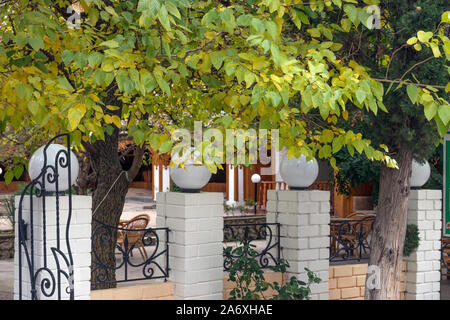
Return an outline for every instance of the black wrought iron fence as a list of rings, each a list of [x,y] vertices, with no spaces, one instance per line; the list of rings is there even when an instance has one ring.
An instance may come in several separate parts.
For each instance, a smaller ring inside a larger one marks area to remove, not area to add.
[[[349,261],[354,260],[359,261],[368,259],[370,254],[370,240],[375,219],[371,216],[370,218],[358,219],[348,219],[336,221],[332,221],[330,224],[330,253],[329,258],[330,262],[341,261]]]
[[[115,227],[104,223],[94,218],[92,219],[98,224],[92,232],[92,274],[96,277],[90,280],[94,286],[97,285],[132,281],[156,279],[167,279],[169,275],[169,228],[141,228],[128,224],[124,226]],[[104,257],[103,254],[96,249],[111,243],[111,241],[116,241],[115,249],[115,259],[113,260]],[[111,275],[115,274],[115,280]]]
[[[243,244],[251,244],[255,246],[253,249],[259,253],[255,257],[258,261],[259,266],[263,269],[278,265],[280,257],[280,223],[250,223],[248,224],[224,224],[224,271],[228,271],[232,263],[241,256],[235,255],[234,256],[231,250],[226,250],[226,248],[232,247],[233,248]]]

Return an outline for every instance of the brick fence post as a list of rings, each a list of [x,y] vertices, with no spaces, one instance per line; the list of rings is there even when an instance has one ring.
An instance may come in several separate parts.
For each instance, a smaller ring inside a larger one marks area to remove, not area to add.
[[[175,282],[174,298],[180,300],[200,299],[211,300],[222,300],[223,294],[223,194],[210,192],[200,193],[161,192],[157,193],[157,227],[166,227],[170,228],[169,239],[169,280]]]
[[[280,223],[280,239],[281,243],[282,257],[289,262],[288,277],[295,276],[300,280],[307,282],[307,275],[304,268],[308,268],[321,278],[322,282],[311,286],[311,298],[317,300],[327,300],[329,290],[328,286],[329,274],[329,250],[330,218],[329,214],[330,208],[330,196],[329,191],[309,190],[269,190],[267,194],[267,222],[272,223],[276,222]]]
[[[91,196],[72,195],[72,212],[69,230],[69,243],[73,259],[74,300],[90,300],[91,235],[92,201]],[[44,266],[45,255],[48,269],[53,273],[56,281],[52,282],[48,272],[42,271],[36,282],[37,298],[41,300],[58,300],[58,289],[56,285],[53,295],[46,297],[41,290],[41,281],[45,278],[57,285],[58,269],[51,248],[57,248],[56,196],[45,196],[45,229],[46,251],[43,247],[44,232],[43,197],[33,197],[33,207],[34,269],[34,273]],[[69,211],[69,196],[59,196],[59,218],[60,250],[68,257],[66,241],[66,228]],[[15,203],[16,213],[15,234],[14,281],[14,300],[19,299],[19,283],[18,216],[20,196],[15,196]],[[25,253],[22,247],[22,300],[31,300],[31,287],[29,269]],[[22,205],[22,219],[28,224],[27,231],[27,247],[30,251],[31,243],[30,216],[30,196],[25,196]],[[69,284],[65,277],[61,274],[61,299],[69,299],[69,294],[65,291]],[[63,258],[57,254],[58,259],[62,271],[69,273]],[[44,290],[48,294],[53,286]]]
[[[440,300],[440,284],[441,274],[440,270],[441,262],[441,255],[440,251],[441,247],[442,219],[442,190],[410,190],[408,206],[408,224],[414,224],[418,226],[420,239],[419,246],[409,257],[404,257],[407,263],[406,270],[406,287],[405,298],[408,300]]]

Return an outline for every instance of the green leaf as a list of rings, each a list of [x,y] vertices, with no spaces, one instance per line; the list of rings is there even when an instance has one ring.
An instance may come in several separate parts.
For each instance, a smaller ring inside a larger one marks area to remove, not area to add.
[[[61,55],[62,60],[66,66],[70,64],[73,61],[74,57],[74,53],[68,50],[64,50]]]
[[[74,90],[72,86],[65,77],[59,77],[57,81],[58,81],[58,87],[65,90],[69,91],[73,91]]]
[[[428,42],[431,38],[433,35],[433,33],[431,32],[425,32],[421,30],[417,32],[417,38],[422,42]]]
[[[81,52],[77,52],[76,54],[75,52],[74,60],[77,66],[81,69],[83,69],[85,66],[87,62],[87,55],[85,53]]]
[[[71,108],[68,113],[69,126],[69,130],[71,130],[71,131],[77,128],[79,123],[83,116],[83,113],[77,108]]]
[[[437,58],[441,57],[441,53],[439,47],[436,43],[432,42],[431,41],[430,46],[431,47],[434,57]]]
[[[357,8],[353,5],[346,4],[345,6],[344,4],[344,11],[347,15],[350,20],[356,25],[357,23]]]
[[[353,142],[353,145],[360,154],[363,152],[364,148],[364,142],[362,140],[358,139]]]
[[[438,131],[441,137],[445,136],[446,132],[447,134],[448,126],[443,124],[439,117],[435,117],[434,119],[437,125]]]
[[[101,70],[96,70],[93,75],[93,77],[97,85],[101,85],[105,79],[105,75],[107,74]]]
[[[439,117],[445,126],[446,125],[447,125],[450,119],[450,106],[448,105],[443,105],[439,107],[438,112]]]
[[[429,122],[432,118],[433,119],[437,112],[438,107],[437,106],[434,102],[429,102],[424,105],[424,112],[427,119]]]
[[[447,11],[443,13],[441,17],[442,18],[442,22],[445,23],[450,23],[450,11]]]
[[[417,37],[412,37],[408,39],[407,42],[408,45],[415,45],[413,44],[417,43],[418,40]]]
[[[159,149],[159,154],[163,154],[169,151],[172,147],[173,142],[172,140],[168,140],[163,143],[162,144]]]
[[[168,13],[166,7],[163,5],[162,4],[160,11],[159,11],[157,16],[159,21],[166,31],[171,31],[170,23]]]
[[[48,73],[49,72],[46,66],[43,62],[39,61],[35,61],[37,62],[34,62],[35,67],[37,68],[44,73]]]
[[[43,37],[38,34],[33,34],[31,38],[28,41],[28,42],[35,51],[37,51],[44,48],[45,45],[43,39],[41,38]]]
[[[105,46],[109,48],[117,48],[119,47],[119,43],[117,41],[113,40],[107,40],[109,41],[105,41],[99,44],[101,45],[98,46]]]
[[[5,181],[6,184],[10,184],[14,177],[14,175],[13,171],[9,170],[5,173],[4,177]]]
[[[145,132],[138,127],[136,126],[132,126],[129,128],[129,132],[135,141],[137,145],[142,145],[144,141],[145,137]]]
[[[18,180],[22,175],[24,171],[24,166],[22,165],[18,165],[20,166],[15,166],[13,170],[14,174],[14,177]]]
[[[340,136],[336,138],[335,138],[332,143],[332,149],[333,153],[337,153],[342,147],[345,139],[344,136]]]
[[[102,56],[101,54],[97,52],[94,52],[90,54],[88,59],[89,65],[93,67],[99,64],[102,60]]]
[[[27,106],[29,111],[34,115],[36,115],[39,109],[39,103],[37,101],[33,100],[29,102]]]
[[[160,78],[156,77],[156,82],[157,80],[158,85],[164,93],[166,93],[167,96],[170,96],[171,92],[169,84],[162,78]]]
[[[359,87],[356,91],[356,97],[359,103],[362,104],[364,101],[367,95],[364,89],[360,88]]]
[[[210,58],[213,65],[217,70],[219,70],[225,58],[225,53],[222,51],[215,51],[217,52],[213,52],[210,54]]]
[[[408,85],[407,88],[407,93],[409,97],[413,104],[416,104],[419,90],[417,86],[413,85]]]

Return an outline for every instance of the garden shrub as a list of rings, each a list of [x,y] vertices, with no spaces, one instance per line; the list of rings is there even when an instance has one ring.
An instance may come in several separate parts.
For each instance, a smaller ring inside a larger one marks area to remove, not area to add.
[[[419,231],[417,225],[413,224],[408,224],[407,227],[405,237],[404,247],[403,251],[403,255],[407,257],[408,256],[419,246],[420,237],[419,236]]]
[[[306,268],[308,279],[308,283],[299,280],[293,276],[284,283],[275,282],[271,283],[265,280],[264,273],[259,264],[257,259],[258,253],[254,248],[255,246],[236,238],[241,244],[237,248],[228,247],[225,250],[225,263],[230,266],[229,271],[229,281],[234,282],[234,287],[230,292],[230,296],[229,300],[309,300],[311,291],[309,286],[313,283],[319,283],[322,281],[313,272]],[[283,280],[290,263],[283,259],[278,259],[278,265],[269,267],[272,271],[283,273]],[[269,298],[264,294],[270,289],[274,290],[275,294]]]

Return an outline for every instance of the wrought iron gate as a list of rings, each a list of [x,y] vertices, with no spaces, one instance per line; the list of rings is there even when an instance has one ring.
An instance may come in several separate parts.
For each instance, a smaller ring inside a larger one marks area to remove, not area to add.
[[[43,299],[74,299],[73,260],[69,236],[69,231],[72,214],[72,202],[71,187],[72,183],[71,168],[70,134],[61,134],[50,140],[43,148],[43,165],[39,175],[30,182],[22,192],[18,206],[17,220],[18,244],[18,299],[30,299],[34,300]],[[48,159],[49,148],[54,141],[65,139],[66,146],[56,152],[54,159]],[[60,186],[59,177],[66,170],[68,186]],[[65,192],[60,190],[69,190],[66,197]],[[64,210],[60,210],[63,205]]]

